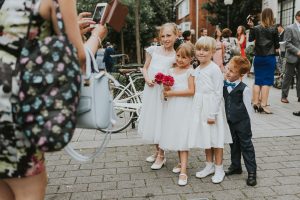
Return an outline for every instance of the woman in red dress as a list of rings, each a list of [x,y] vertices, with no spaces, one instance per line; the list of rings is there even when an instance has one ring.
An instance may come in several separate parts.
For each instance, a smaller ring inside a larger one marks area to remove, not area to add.
[[[238,42],[240,46],[241,56],[246,57],[245,49],[246,47],[246,40],[245,27],[243,26],[239,26],[237,29],[237,36]]]

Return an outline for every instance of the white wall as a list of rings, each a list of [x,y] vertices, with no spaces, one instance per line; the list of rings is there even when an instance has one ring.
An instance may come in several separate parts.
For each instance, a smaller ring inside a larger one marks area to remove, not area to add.
[[[296,0],[295,3],[295,13],[300,10],[300,0]]]

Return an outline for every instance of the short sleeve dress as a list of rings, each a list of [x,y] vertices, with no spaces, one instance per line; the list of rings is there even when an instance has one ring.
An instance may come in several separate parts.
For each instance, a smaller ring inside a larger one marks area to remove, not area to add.
[[[35,175],[40,173],[45,169],[44,162],[44,157],[43,153],[37,150],[35,146],[30,143],[19,128],[14,122],[14,112],[16,104],[16,96],[18,92],[18,69],[16,69],[15,65],[20,48],[22,39],[26,36],[29,20],[30,10],[31,6],[34,10],[33,25],[31,29],[30,35],[35,35],[38,37],[43,37],[53,33],[49,22],[44,21],[37,13],[40,5],[40,1],[36,0],[37,3],[33,6],[31,0],[4,0],[4,1],[0,10],[0,31],[3,31],[0,35],[0,179],[23,177]]]
[[[161,137],[159,143],[160,148],[167,150],[181,151],[185,151],[189,150],[188,139],[189,141],[189,130],[191,111],[192,107],[193,97],[192,96],[188,97],[171,97],[164,103],[163,116],[162,132]],[[186,70],[186,72],[179,74],[174,73],[174,68],[170,69],[170,74],[174,79],[174,85],[172,86],[172,90],[179,91],[188,89],[188,80],[191,75],[193,71],[192,66],[190,69]]]
[[[163,105],[162,90],[163,90],[162,86],[157,84],[153,87],[149,87],[146,83],[145,85],[143,93],[141,113],[139,119],[138,132],[142,137],[144,139],[152,142],[157,145],[159,142],[161,132],[162,114]],[[151,80],[154,80],[156,74],[159,72],[166,74],[171,67],[172,67],[175,62],[175,51],[170,55],[166,56],[162,54],[162,46],[152,46],[148,48],[145,51],[151,55],[151,61],[148,70],[148,75]]]

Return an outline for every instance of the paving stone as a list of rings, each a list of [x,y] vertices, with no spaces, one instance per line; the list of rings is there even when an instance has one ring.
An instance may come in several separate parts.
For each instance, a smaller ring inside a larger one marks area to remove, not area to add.
[[[291,184],[300,184],[300,176],[287,176],[283,177],[276,177],[277,181],[278,181],[282,184],[286,184],[284,185]]]
[[[89,163],[85,163],[80,165],[80,169],[100,169],[104,168],[104,163],[93,163],[87,164]]]
[[[101,175],[112,174],[116,174],[116,168],[111,168],[113,169],[93,169],[91,173],[92,176],[97,175]]]
[[[193,193],[193,190],[191,186],[189,185],[185,185],[187,186],[182,187],[176,184],[177,185],[166,185],[162,186],[163,195],[164,194],[180,194],[189,193]]]
[[[67,178],[57,178],[49,179],[48,185],[67,185],[74,184],[75,182],[76,177],[71,177]]]
[[[267,200],[299,200],[300,198],[295,195],[279,195],[281,196],[266,197]]]
[[[174,182],[173,178],[157,178],[153,179],[147,179],[145,180],[146,182],[147,187],[152,186],[160,186],[173,185],[175,184],[175,180]],[[177,178],[176,179],[177,181]]]
[[[300,168],[288,168],[284,169],[278,169],[279,172],[285,176],[289,176],[293,175],[300,176]]]
[[[157,178],[156,173],[154,172],[150,172],[146,173],[139,173],[131,174],[131,180],[135,180],[146,179],[152,179]]]
[[[273,190],[268,187],[252,188],[248,187],[250,188],[240,190],[247,196],[245,197],[251,198],[255,198],[255,199],[259,197],[275,196],[276,194]]]
[[[58,192],[56,193],[63,193],[76,192],[80,192],[87,191],[88,184],[74,184],[70,185],[62,185],[60,186]]]
[[[282,195],[295,194],[299,194],[300,192],[300,185],[283,185],[281,186],[275,186],[271,187],[277,194]]]
[[[162,191],[161,187],[148,187],[144,188],[133,188],[133,196],[136,197],[155,197],[163,194]]]
[[[49,194],[57,193],[57,192],[59,188],[59,186],[57,185],[48,185],[46,189],[46,193]]]
[[[105,162],[105,168],[117,168],[128,167],[128,162],[126,161],[119,161],[117,162]]]
[[[105,182],[116,181],[126,181],[130,180],[130,174],[113,174],[109,175],[104,175],[103,181]]]
[[[83,177],[90,176],[91,174],[91,170],[74,170],[72,171],[66,171],[65,176],[66,177],[75,177],[73,176],[78,177]]]
[[[220,186],[222,185],[216,184],[214,184],[210,182],[210,184],[205,183],[201,182],[200,182],[196,184],[194,184],[192,185],[193,191],[196,192],[200,193],[205,192],[210,192],[222,190],[224,189]]]
[[[258,170],[257,172],[257,176],[258,178],[262,178],[275,177],[282,176],[282,173],[281,175],[280,170],[283,170],[281,169],[271,169],[269,170]]]
[[[294,168],[298,167],[299,169],[300,165],[300,161],[291,161],[289,162],[282,162],[282,166],[283,165],[286,167],[290,168]]]
[[[117,184],[117,188],[119,189],[134,188],[143,187],[147,186],[145,184],[145,180],[135,180],[131,181],[119,181]]]
[[[142,171],[141,167],[128,167],[124,168],[117,168],[117,174],[128,174],[137,173],[141,173]]]
[[[103,176],[101,175],[99,176],[92,176],[82,177],[78,177],[76,178],[76,182],[77,184],[84,183],[99,183],[103,182]]]
[[[102,199],[102,191],[90,191],[92,192],[87,192],[73,193],[71,197],[71,200],[97,200]]]
[[[70,160],[66,159],[64,160],[51,160],[47,161],[46,159],[46,165],[49,166],[55,165],[56,166],[61,165],[65,165],[69,164]]]
[[[66,172],[65,171],[61,171],[57,172],[54,171],[50,173],[49,172],[47,168],[47,172],[48,178],[60,178],[64,177],[64,176]]]
[[[279,163],[263,163],[258,166],[258,167],[263,170],[270,169],[276,169],[285,168],[285,166],[283,164]]]
[[[213,199],[213,197],[211,193],[194,193],[190,194],[181,194],[182,199],[185,200],[198,200],[202,198],[203,200],[207,198],[208,199]]]
[[[70,200],[71,194],[72,193],[66,193],[62,194],[53,194],[47,195],[45,196],[45,200]]]
[[[101,191],[106,190],[113,190],[117,189],[117,182],[104,182],[102,183],[90,183],[88,186],[88,191],[92,191],[101,190]]]
[[[153,200],[181,200],[181,199],[180,195],[162,195],[164,196],[159,196],[151,197],[148,199]]]
[[[107,199],[118,198],[122,199],[124,197],[132,197],[132,190],[130,189],[121,189],[119,190],[107,190],[102,192],[102,199]]]
[[[74,165],[58,165],[55,167],[55,171],[65,171],[74,170],[78,170],[80,165],[78,164]]]
[[[239,190],[224,190],[222,191],[218,191],[212,192],[212,195],[214,199],[219,200],[226,200],[241,199],[245,199],[245,195]]]

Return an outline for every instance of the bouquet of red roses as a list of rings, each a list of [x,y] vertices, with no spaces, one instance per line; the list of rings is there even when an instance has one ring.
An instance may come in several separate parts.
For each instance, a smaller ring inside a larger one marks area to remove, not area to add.
[[[155,75],[155,81],[154,79],[155,83],[160,84],[162,83],[165,76],[163,73],[159,72]]]
[[[155,83],[159,84],[163,84],[164,90],[164,91],[168,91],[172,89],[171,88],[174,84],[174,78],[172,76],[168,75],[164,75],[164,74],[160,72],[155,75]],[[165,102],[167,99],[165,96],[164,98]]]

